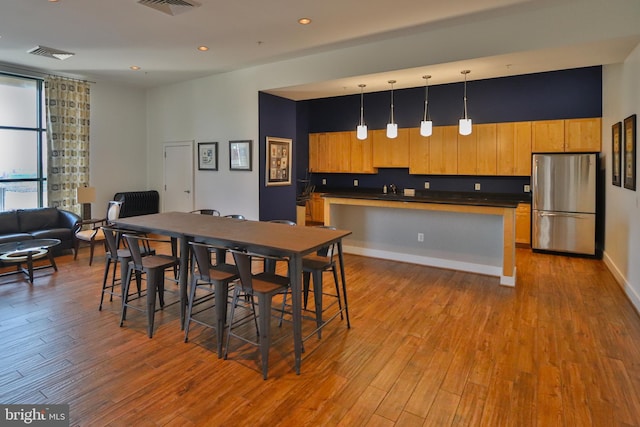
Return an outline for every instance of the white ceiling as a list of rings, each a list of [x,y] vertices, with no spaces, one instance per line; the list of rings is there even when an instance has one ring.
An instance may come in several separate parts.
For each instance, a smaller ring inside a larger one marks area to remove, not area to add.
[[[86,79],[97,82],[108,81],[147,88],[267,63],[410,34],[455,23],[459,24],[527,8],[532,9],[580,0],[235,0],[197,0],[202,6],[172,16],[139,4],[134,0],[0,0],[0,62],[9,70],[28,69]],[[399,80],[396,88],[424,85],[423,74],[432,74],[431,85],[463,80],[459,70],[472,69],[469,80],[621,62],[640,41],[640,32],[632,36],[608,40],[588,40],[583,43],[489,57],[465,59],[461,61],[325,82],[319,82],[298,87],[278,88],[269,92],[295,100],[357,93],[360,82],[367,84],[366,92],[388,89],[387,79]],[[31,55],[27,51],[39,45],[76,53],[65,61]],[[301,17],[310,17],[313,22],[305,27],[296,22]],[[196,50],[199,45],[209,46],[207,53]],[[134,65],[141,67],[139,71],[129,70]]]

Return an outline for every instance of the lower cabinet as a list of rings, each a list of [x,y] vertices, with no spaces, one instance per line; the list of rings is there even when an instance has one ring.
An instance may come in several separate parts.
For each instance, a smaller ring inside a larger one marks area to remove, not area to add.
[[[519,203],[516,209],[516,243],[523,245],[531,245],[531,205],[528,203]]]
[[[307,221],[311,225],[324,225],[324,199],[321,193],[312,193],[311,197],[307,203],[307,213],[306,217]]]

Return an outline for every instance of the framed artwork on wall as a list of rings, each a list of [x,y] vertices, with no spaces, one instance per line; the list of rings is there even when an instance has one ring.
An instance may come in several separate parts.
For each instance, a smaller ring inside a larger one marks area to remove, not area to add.
[[[624,119],[623,131],[624,135],[624,151],[623,155],[624,175],[624,187],[636,191],[636,115],[634,114]]]
[[[622,123],[618,122],[612,126],[612,184],[617,186],[621,186],[621,149],[622,127]]]
[[[198,143],[198,170],[209,170],[218,171],[218,142],[206,142],[204,143]]]
[[[251,171],[252,169],[252,140],[244,140],[242,141],[229,141],[229,152],[230,170]]]
[[[291,185],[291,156],[292,140],[288,139],[272,137],[266,137],[266,186],[274,186]]]

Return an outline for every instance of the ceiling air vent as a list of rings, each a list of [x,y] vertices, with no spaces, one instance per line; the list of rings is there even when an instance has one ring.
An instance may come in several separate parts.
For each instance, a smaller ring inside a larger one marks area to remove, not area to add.
[[[34,55],[42,56],[60,60],[64,60],[69,58],[75,55],[74,53],[64,51],[44,46],[37,46],[27,52]]]
[[[200,6],[200,4],[195,1],[191,0],[139,0],[138,3],[144,5],[162,12],[173,16],[187,11]]]

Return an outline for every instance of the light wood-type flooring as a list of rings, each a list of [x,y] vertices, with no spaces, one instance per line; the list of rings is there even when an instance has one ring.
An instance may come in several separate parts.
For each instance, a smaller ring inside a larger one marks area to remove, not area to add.
[[[273,323],[276,334],[285,337],[272,345],[268,381],[262,379],[257,348],[232,340],[228,361],[215,357],[215,331],[194,324],[188,344],[183,339],[176,305],[157,313],[155,336],[147,339],[144,315],[131,310],[124,328],[119,327],[120,299],[106,303],[102,312],[98,311],[101,278],[104,270],[102,251],[97,253],[93,267],[88,267],[88,249],[82,249],[76,262],[70,254],[57,258],[59,271],[39,270],[33,285],[20,275],[0,278],[0,403],[69,403],[71,426],[491,426],[640,426],[640,318],[602,261],[532,253],[525,249],[517,249],[517,288],[499,287],[497,278],[355,256],[345,256],[352,329],[339,319],[327,326],[320,341],[314,337],[305,342],[301,375],[294,374],[290,325]],[[331,288],[331,277],[327,274],[324,286]]]

